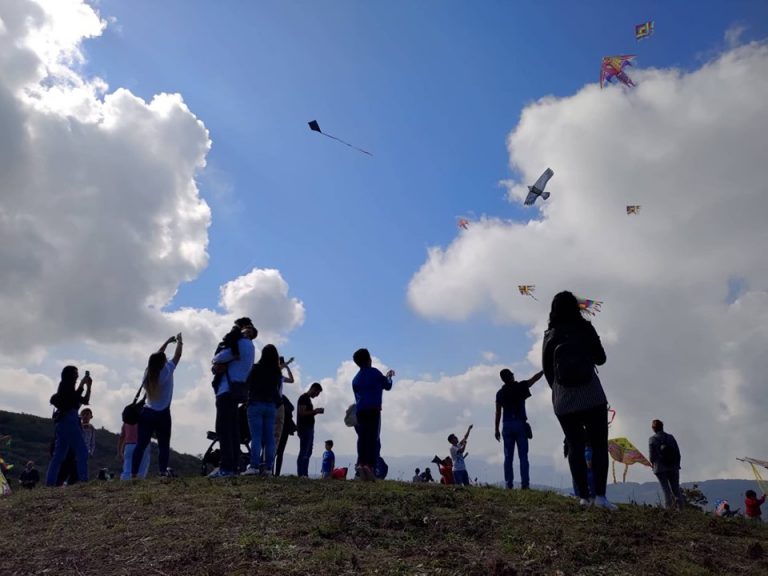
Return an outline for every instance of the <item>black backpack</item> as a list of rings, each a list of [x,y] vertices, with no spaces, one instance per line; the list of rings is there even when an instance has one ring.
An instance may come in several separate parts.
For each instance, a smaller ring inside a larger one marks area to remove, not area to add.
[[[143,387],[143,382],[139,388],[132,402],[123,409],[122,415],[122,419],[125,424],[132,425],[138,424],[141,412],[146,402],[146,394],[145,392],[144,397],[139,400]]]
[[[555,381],[562,386],[568,388],[584,386],[590,383],[595,373],[595,367],[592,357],[592,349],[581,333],[567,332],[562,342],[556,345],[553,356]]]
[[[678,451],[676,448],[675,443],[671,441],[670,435],[665,434],[662,442],[659,448],[659,460],[662,465],[670,467],[676,466],[678,461]]]

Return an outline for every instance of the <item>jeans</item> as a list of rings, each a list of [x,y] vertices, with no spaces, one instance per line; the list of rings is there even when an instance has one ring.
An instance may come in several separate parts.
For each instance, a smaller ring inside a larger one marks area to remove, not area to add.
[[[138,440],[132,456],[132,475],[138,475],[144,454],[150,443],[153,434],[157,436],[159,453],[158,462],[161,475],[167,471],[170,453],[170,442],[172,426],[170,408],[159,411],[144,407],[141,413],[138,425]]]
[[[135,443],[129,443],[124,445],[123,458],[123,469],[120,478],[122,480],[130,480],[132,477],[132,460],[136,445]],[[150,454],[151,450],[145,449],[137,475],[141,478],[146,478],[150,462]]]
[[[528,443],[528,439],[526,431],[525,421],[519,420],[513,420],[509,421],[504,421],[503,426],[502,434],[504,446],[504,475],[506,488],[513,489],[514,471],[514,462],[515,446],[517,446],[520,466],[521,488],[528,488],[530,480],[529,476]]]
[[[220,451],[220,470],[227,472],[239,472],[240,445],[239,422],[239,417],[237,409],[237,404],[233,399],[231,393],[227,392],[216,396],[216,416],[215,429],[219,443]]]
[[[357,424],[356,429],[358,436],[357,446],[358,458],[358,465],[371,467],[371,469],[375,468],[380,452],[380,439],[381,411],[377,409],[362,410],[357,412]]]
[[[275,440],[274,435],[275,421],[277,409],[273,403],[258,402],[248,405],[247,410],[248,422],[251,435],[250,467],[254,469],[259,469],[261,464],[260,459],[262,444],[264,445],[265,458],[264,463],[264,469],[271,472],[275,455]]]
[[[55,427],[55,442],[53,454],[47,471],[46,486],[56,486],[60,468],[71,448],[75,451],[78,479],[83,482],[88,481],[88,450],[82,435],[78,413],[77,409],[72,409],[60,415]]]
[[[678,508],[682,510],[684,507],[684,500],[679,487],[679,470],[670,470],[663,472],[658,472],[655,474],[663,490],[665,499],[665,506],[668,508]]]
[[[468,472],[467,470],[454,470],[453,473],[454,479],[454,483],[458,485],[462,485],[469,486],[470,484]]]
[[[309,464],[312,453],[314,437],[314,430],[313,426],[308,428],[302,428],[298,430],[298,434],[300,445],[297,461],[297,475],[300,477],[308,477],[308,472]]]
[[[557,416],[569,446],[568,459],[573,481],[577,491],[577,496],[586,499],[590,497],[590,493],[585,455],[585,445],[588,441],[593,449],[592,470],[594,477],[594,492],[596,496],[605,496],[608,471],[608,451],[607,442],[608,438],[607,405],[604,404],[593,408],[578,412]]]

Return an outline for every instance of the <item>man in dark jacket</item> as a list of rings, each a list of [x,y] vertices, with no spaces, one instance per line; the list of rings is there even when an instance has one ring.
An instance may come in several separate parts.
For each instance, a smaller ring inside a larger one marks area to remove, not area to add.
[[[678,445],[674,437],[664,431],[663,421],[656,419],[651,422],[654,435],[649,438],[649,458],[656,476],[664,493],[666,507],[682,509],[685,504],[679,488],[679,475],[681,456]]]

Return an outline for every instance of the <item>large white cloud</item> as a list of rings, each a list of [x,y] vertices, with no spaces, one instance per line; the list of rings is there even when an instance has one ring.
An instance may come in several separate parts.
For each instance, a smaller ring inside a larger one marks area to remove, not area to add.
[[[121,410],[136,390],[148,355],[173,333],[185,332],[186,350],[176,378],[175,446],[192,451],[205,439],[200,423],[212,421],[213,405],[208,366],[214,347],[238,316],[251,315],[260,330],[260,340],[280,342],[305,319],[303,303],[289,295],[289,286],[277,270],[257,268],[222,285],[218,309],[196,308],[167,309],[181,283],[192,280],[205,268],[211,211],[200,195],[194,177],[205,164],[211,141],[203,123],[190,111],[179,94],[158,94],[148,102],[121,88],[110,92],[105,82],[83,73],[82,40],[100,35],[106,25],[93,8],[81,0],[0,1],[0,269],[0,382],[1,408],[49,415],[49,400],[62,365],[72,363],[91,369],[94,379],[93,404],[97,424],[118,430]]]
[[[768,243],[768,229],[763,222],[768,206],[763,166],[768,142],[768,47],[762,43],[735,48],[695,71],[655,70],[633,73],[639,85],[633,90],[588,85],[570,98],[545,98],[527,107],[508,139],[511,166],[523,176],[521,184],[509,183],[510,200],[520,204],[529,184],[549,165],[556,173],[550,184],[552,195],[526,223],[487,219],[476,224],[445,248],[432,248],[424,265],[412,279],[407,293],[412,308],[424,316],[459,320],[483,312],[498,320],[530,326],[533,342],[528,358],[534,366],[540,364],[540,343],[552,295],[563,288],[606,302],[595,323],[606,344],[609,362],[601,371],[608,397],[619,413],[613,433],[629,436],[643,449],[652,417],[664,419],[684,449],[684,477],[693,478],[742,473],[735,457],[764,450],[766,397],[764,390],[766,369],[768,278],[764,248]],[[536,284],[540,303],[517,294],[517,284]],[[627,216],[625,205],[641,204],[640,215]]]

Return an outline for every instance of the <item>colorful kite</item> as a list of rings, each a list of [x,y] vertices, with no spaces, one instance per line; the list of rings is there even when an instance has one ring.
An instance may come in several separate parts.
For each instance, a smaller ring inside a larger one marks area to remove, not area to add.
[[[548,167],[532,186],[528,186],[529,192],[524,202],[524,205],[533,205],[538,197],[540,197],[544,200],[549,199],[550,193],[544,191],[546,185],[554,174],[554,172]]]
[[[641,24],[635,26],[635,36],[637,41],[650,37],[654,32],[654,21],[648,21]]]
[[[468,230],[470,222],[468,219],[461,217],[457,219],[457,223],[458,227],[464,229],[464,230]]]
[[[632,60],[637,56],[633,55],[618,55],[616,56],[609,56],[603,57],[602,61],[600,77],[600,83],[601,89],[607,83],[611,83],[617,80],[629,87],[636,86],[624,70],[628,66],[632,66]]]
[[[608,440],[608,451],[613,460],[612,467],[613,480],[616,484],[615,466],[615,462],[623,463],[625,467],[623,475],[623,482],[626,482],[626,478],[629,466],[638,463],[650,467],[650,463],[642,453],[626,438],[616,438]]]
[[[737,458],[738,461],[744,462],[750,465],[755,476],[756,481],[759,487],[764,494],[768,493],[768,485],[762,476],[759,467],[762,467],[768,469],[768,461],[761,460],[748,457]]]
[[[528,296],[532,297],[535,300],[539,301],[533,294],[535,290],[535,285],[518,285],[518,289],[521,295]]]
[[[635,215],[639,214],[641,207],[640,205],[627,205],[626,207],[626,211],[627,215]]]
[[[594,316],[596,313],[601,311],[602,301],[593,300],[584,298],[577,298],[578,303],[581,311],[585,314],[589,316]]]
[[[370,156],[372,156],[371,152],[366,151],[336,137],[326,133],[322,132],[317,121],[313,120],[308,123],[311,130],[319,133],[337,141]]]

